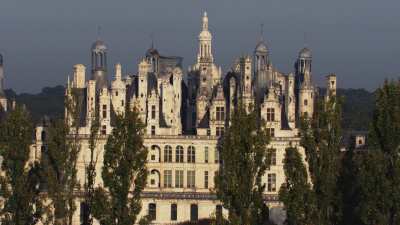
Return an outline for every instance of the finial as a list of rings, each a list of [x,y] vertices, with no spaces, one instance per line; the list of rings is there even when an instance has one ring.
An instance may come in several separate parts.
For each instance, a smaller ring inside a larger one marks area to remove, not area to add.
[[[151,49],[154,49],[155,45],[154,47],[154,35],[153,31],[150,35],[151,41]]]
[[[97,28],[97,40],[100,40],[101,32],[101,28],[100,24]]]
[[[264,29],[264,25],[262,22],[260,25],[260,37],[259,42],[263,42],[264,41],[263,34]]]

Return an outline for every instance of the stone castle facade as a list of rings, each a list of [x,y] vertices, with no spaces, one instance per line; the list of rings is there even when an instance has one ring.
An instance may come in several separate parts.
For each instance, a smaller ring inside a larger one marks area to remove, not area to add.
[[[91,121],[98,116],[101,136],[97,146],[98,162],[96,184],[102,185],[101,174],[103,151],[108,135],[112,132],[115,115],[124,113],[127,108],[138,108],[140,117],[146,123],[145,146],[149,150],[147,167],[149,171],[147,186],[143,193],[141,216],[149,214],[154,218],[154,224],[167,224],[209,217],[220,213],[227,214],[213,193],[215,174],[219,167],[218,141],[229,124],[229,118],[240,98],[247,108],[254,107],[264,121],[272,140],[268,147],[271,151],[271,164],[262,181],[266,184],[265,195],[265,202],[269,206],[271,218],[281,225],[284,213],[278,198],[279,187],[285,182],[283,163],[285,148],[299,145],[300,140],[297,127],[300,116],[312,116],[314,109],[314,104],[318,95],[317,89],[312,82],[312,53],[307,47],[301,50],[295,63],[294,73],[285,74],[278,71],[271,62],[269,49],[262,39],[257,43],[253,56],[242,56],[237,59],[229,72],[223,74],[221,67],[216,64],[213,55],[212,36],[208,24],[208,15],[204,13],[198,38],[197,60],[186,72],[182,68],[182,58],[162,56],[153,46],[139,62],[137,75],[124,75],[120,64],[115,65],[112,82],[109,82],[107,62],[107,48],[104,42],[97,40],[91,48],[91,58],[90,79],[86,80],[86,66],[79,64],[74,66],[72,77],[67,80],[66,96],[71,97],[71,91],[78,91],[82,97],[80,125],[79,132],[82,142],[82,148],[79,158],[78,178],[83,185],[85,181],[85,167],[89,160],[88,138],[90,133]],[[45,133],[45,127],[38,127],[32,158],[38,159],[44,146],[42,138]],[[79,199],[77,199],[78,209],[75,214],[74,224],[80,224],[85,215]],[[327,91],[334,93],[336,89],[336,75],[328,75],[327,80]]]

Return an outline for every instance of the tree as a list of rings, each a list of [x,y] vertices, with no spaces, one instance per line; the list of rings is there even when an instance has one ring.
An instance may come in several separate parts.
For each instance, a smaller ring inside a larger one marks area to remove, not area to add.
[[[303,160],[297,148],[295,147],[290,147],[285,150],[284,167],[286,182],[281,188],[279,194],[280,200],[284,203],[287,217],[286,222],[287,225],[314,225],[315,201],[311,185],[308,180],[307,170],[303,162]]]
[[[94,202],[95,185],[96,171],[96,167],[98,160],[98,156],[99,156],[96,152],[97,141],[99,137],[99,129],[100,125],[97,115],[93,121],[92,119],[91,127],[91,131],[89,139],[89,143],[90,157],[88,164],[86,166],[86,179],[84,187],[84,193],[85,197],[84,206],[85,208],[83,218],[83,225],[89,225],[93,224],[93,219],[92,210]]]
[[[93,215],[102,225],[128,225],[135,224],[137,217],[141,210],[141,202],[140,195],[146,184],[147,174],[146,162],[147,156],[147,150],[143,144],[143,133],[144,125],[140,120],[137,111],[127,111],[124,116],[118,115],[116,119],[116,123],[111,135],[109,136],[104,149],[104,163],[102,173],[104,187],[100,187],[96,188],[94,196]],[[138,222],[144,225],[145,218]]]
[[[72,90],[71,95],[67,97],[65,103],[67,111],[67,118],[50,122],[48,129],[48,137],[46,141],[46,145],[42,154],[42,159],[41,164],[43,176],[46,178],[45,183],[46,187],[45,189],[54,209],[53,215],[56,225],[72,225],[73,214],[76,209],[75,200],[76,196],[76,192],[80,187],[77,178],[77,162],[81,146],[79,138],[79,128],[82,100],[83,96],[79,94],[77,90]]]
[[[2,160],[0,174],[0,193],[3,205],[0,214],[1,223],[6,225],[10,224],[17,225],[35,224],[42,219],[43,207],[40,195],[40,177],[38,165],[30,160],[30,145],[32,144],[33,126],[28,113],[22,106],[18,106],[13,110],[11,110],[4,120],[0,122],[0,152]]]
[[[373,119],[368,137],[368,151],[362,155],[359,165],[360,170],[358,176],[359,177],[358,184],[360,186],[359,199],[360,200],[356,212],[362,223],[367,225],[384,224],[392,225],[396,224],[400,224],[400,152],[399,148],[400,144],[400,83],[385,81],[384,85],[376,91],[376,99]]]
[[[268,210],[264,204],[264,198],[263,194],[265,187],[261,179],[269,165],[269,161],[267,155],[267,145],[269,142],[269,138],[263,125],[260,126],[257,120],[256,112],[252,111],[248,114],[241,102],[233,114],[231,124],[222,140],[220,155],[222,161],[219,172],[215,179],[216,191],[217,196],[222,202],[224,207],[229,210],[229,224],[251,225],[256,224],[263,224],[267,220]]]
[[[327,225],[337,224],[341,217],[340,202],[340,195],[337,184],[339,175],[340,165],[340,146],[342,137],[341,130],[341,105],[339,99],[333,95],[326,101],[319,101],[316,108],[313,119],[303,119],[301,125],[301,145],[305,148],[306,160],[308,164],[309,172],[312,184],[312,189],[315,200],[315,209],[317,209],[314,217],[315,221],[314,224]]]

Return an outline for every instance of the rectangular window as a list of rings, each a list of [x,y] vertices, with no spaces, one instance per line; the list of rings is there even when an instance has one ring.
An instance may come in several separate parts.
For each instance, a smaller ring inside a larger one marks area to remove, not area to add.
[[[216,107],[216,120],[219,121],[223,121],[225,120],[225,116],[224,107]]]
[[[156,126],[151,126],[151,135],[155,135],[156,134],[155,127]]]
[[[191,204],[190,211],[190,221],[197,221],[198,219],[198,205],[196,204]]]
[[[208,171],[205,171],[204,174],[204,188],[206,188],[207,189],[209,185],[208,182],[209,182]]]
[[[275,192],[276,190],[276,174],[268,174],[268,192]]]
[[[271,148],[269,149],[268,150],[268,154],[270,165],[276,165],[276,149]]]
[[[209,159],[209,153],[208,148],[206,145],[204,155],[204,159],[205,163],[208,163]]]
[[[275,121],[275,109],[273,108],[267,108],[267,122],[271,122]]]
[[[107,105],[104,104],[103,107],[102,113],[102,117],[105,118],[107,117]]]
[[[195,171],[187,171],[187,188],[195,188]]]
[[[219,153],[219,148],[217,148],[219,147],[215,148],[215,156],[214,154],[215,163],[219,163],[220,154]]]
[[[150,203],[148,206],[148,213],[150,220],[156,220],[156,204],[154,203]]]
[[[178,188],[183,188],[184,178],[184,171],[182,170],[176,170],[175,173],[175,187]]]
[[[176,221],[177,219],[177,204],[171,204],[171,221]]]
[[[164,170],[164,187],[169,188],[173,187],[172,186],[172,171],[170,170]]]
[[[182,146],[177,146],[176,149],[176,162],[181,163],[185,162],[184,161],[184,150]]]
[[[151,108],[151,118],[154,119],[155,119],[156,115],[156,109],[155,105],[152,105]]]
[[[216,136],[223,136],[224,134],[224,127],[216,127]]]
[[[106,135],[107,129],[106,125],[103,125],[101,130],[101,134],[104,135]]]
[[[266,130],[268,135],[271,137],[275,137],[275,129],[273,128],[267,128],[267,130]]]
[[[124,100],[121,100],[121,106],[124,106]]]

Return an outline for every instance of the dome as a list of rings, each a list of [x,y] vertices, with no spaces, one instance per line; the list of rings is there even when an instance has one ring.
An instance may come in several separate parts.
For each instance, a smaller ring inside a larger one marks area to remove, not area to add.
[[[107,48],[104,42],[100,40],[97,40],[97,41],[93,43],[92,48],[92,50],[99,51],[106,51]]]
[[[258,43],[255,49],[256,52],[268,52],[268,48],[267,47],[263,41],[262,41]]]
[[[310,49],[307,48],[303,48],[299,53],[299,58],[312,58],[312,54]]]

